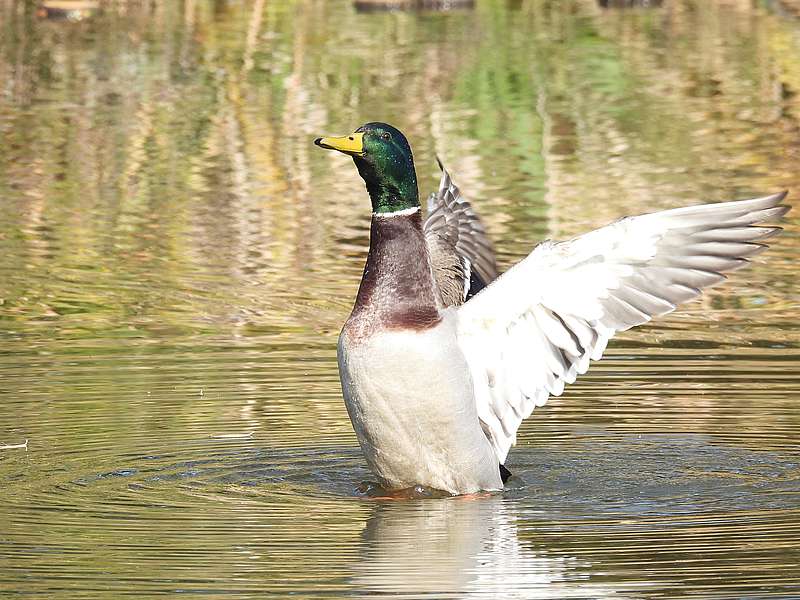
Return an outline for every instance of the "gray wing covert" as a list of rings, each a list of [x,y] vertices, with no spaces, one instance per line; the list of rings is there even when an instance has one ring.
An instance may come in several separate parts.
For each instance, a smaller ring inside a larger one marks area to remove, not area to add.
[[[479,217],[469,202],[465,199],[447,171],[439,160],[442,175],[438,192],[431,194],[428,200],[428,215],[424,225],[424,231],[433,267],[434,275],[444,306],[456,306],[463,303],[494,280],[498,275],[494,251]]]

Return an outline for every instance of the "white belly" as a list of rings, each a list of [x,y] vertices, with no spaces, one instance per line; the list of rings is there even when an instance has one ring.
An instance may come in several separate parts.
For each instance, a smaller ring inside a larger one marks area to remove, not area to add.
[[[346,326],[339,339],[338,356],[344,399],[354,428],[369,465],[385,486],[394,489],[408,488],[418,484],[459,494],[502,488],[497,459],[480,425],[473,397],[472,383],[465,359],[457,345],[455,330],[455,315],[449,310],[440,324],[422,332],[399,330],[382,331],[357,342],[349,338]]]

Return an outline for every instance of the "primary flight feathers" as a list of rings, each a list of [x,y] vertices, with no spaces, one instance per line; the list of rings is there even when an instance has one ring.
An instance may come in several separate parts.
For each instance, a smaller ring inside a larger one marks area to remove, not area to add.
[[[786,192],[757,199],[687,207],[624,219],[565,242],[542,242],[529,255],[459,309],[459,336],[472,373],[479,416],[491,433],[491,440],[500,461],[504,461],[521,421],[530,415],[535,406],[542,406],[550,395],[560,395],[564,388],[587,370],[590,360],[599,360],[611,336],[675,309],[678,304],[699,296],[702,289],[726,279],[723,273],[747,265],[747,258],[767,247],[759,242],[781,230],[777,227],[759,227],[755,224],[781,217],[789,208],[780,204]]]

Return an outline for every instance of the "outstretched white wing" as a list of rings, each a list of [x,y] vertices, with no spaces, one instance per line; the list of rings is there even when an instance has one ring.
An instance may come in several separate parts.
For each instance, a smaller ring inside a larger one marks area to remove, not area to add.
[[[726,279],[722,273],[744,266],[748,258],[767,246],[757,243],[781,229],[776,227],[757,227],[753,225],[782,216],[789,208],[780,204],[786,192],[762,198],[690,207],[627,218],[563,243],[547,241],[537,246],[532,253],[459,308],[459,342],[469,364],[474,384],[478,413],[502,464],[505,459],[522,420],[552,395],[561,395],[565,385],[587,370],[590,360],[600,360],[609,339],[616,333],[648,321],[653,317],[670,312],[679,304],[700,295],[701,289]]]

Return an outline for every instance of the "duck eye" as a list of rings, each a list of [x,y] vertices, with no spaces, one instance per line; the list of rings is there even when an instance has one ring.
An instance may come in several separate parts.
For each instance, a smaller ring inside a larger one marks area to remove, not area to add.
[[[391,138],[391,134],[387,132],[383,132],[381,135],[382,139],[386,140],[390,140]]]

